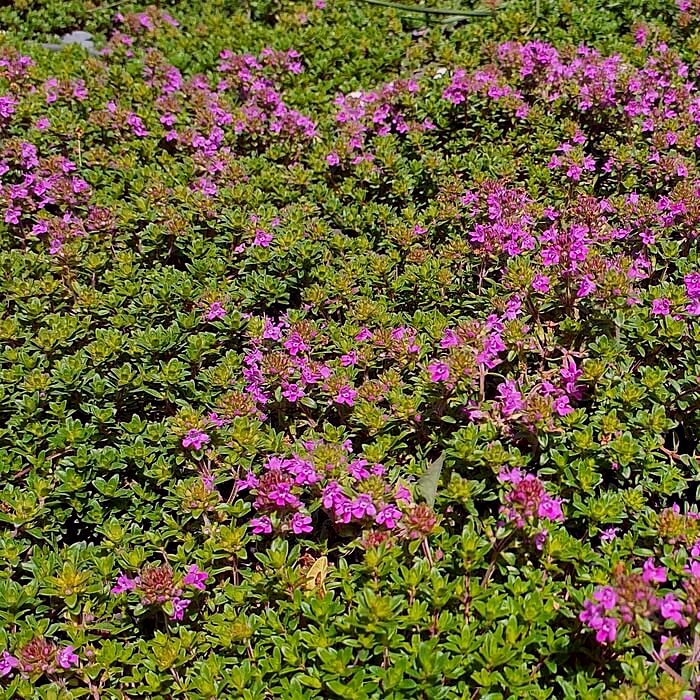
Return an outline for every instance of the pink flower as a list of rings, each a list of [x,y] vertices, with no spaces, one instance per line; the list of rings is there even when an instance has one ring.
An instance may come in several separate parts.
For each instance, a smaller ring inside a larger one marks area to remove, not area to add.
[[[137,115],[131,112],[126,119],[126,124],[131,127],[134,134],[139,137],[144,137],[148,136],[148,132],[145,127],[141,118]]]
[[[199,451],[205,444],[209,443],[210,439],[206,433],[193,427],[182,440],[182,446],[185,448],[192,448]]]
[[[170,614],[171,619],[178,621],[182,621],[184,617],[184,613],[191,601],[186,599],[182,599],[178,597],[174,597],[171,601],[173,609],[171,616]]]
[[[115,586],[110,591],[112,595],[118,595],[125,592],[129,591],[133,591],[136,587],[136,580],[129,578],[123,574],[121,574],[117,579]]]
[[[295,508],[301,504],[298,498],[291,492],[292,484],[284,481],[279,483],[268,492],[267,496],[270,501],[279,508],[284,508],[288,507]]]
[[[645,562],[643,566],[643,579],[645,583],[663,583],[667,580],[666,574],[666,570],[663,566],[655,567],[653,559],[649,558]]]
[[[265,516],[260,517],[251,519],[250,522],[253,534],[259,535],[262,534],[270,534],[272,531],[272,523],[269,517]]]
[[[340,404],[344,404],[349,406],[353,406],[357,395],[357,391],[353,389],[348,385],[344,385],[339,389],[337,394],[335,398],[335,403]]]
[[[532,288],[537,292],[542,293],[547,293],[550,289],[550,280],[548,276],[540,274],[537,274],[534,278],[531,284]]]
[[[561,500],[548,497],[544,497],[538,507],[538,516],[547,519],[554,521],[564,521],[564,516],[561,507]]]
[[[283,386],[282,396],[289,401],[293,403],[304,397],[305,393],[302,387],[298,384],[290,383]]]
[[[671,620],[681,627],[686,627],[688,623],[687,622],[682,614],[683,604],[670,593],[669,593],[660,600],[660,612],[663,618]]]
[[[573,412],[573,407],[571,407],[568,396],[561,396],[555,400],[552,405],[553,410],[560,416],[565,416]]]
[[[408,503],[412,503],[412,496],[410,491],[403,485],[399,485],[396,491],[395,497],[397,501]]]
[[[272,234],[261,229],[257,229],[255,233],[256,233],[253,243],[253,245],[261,247],[269,247],[269,246],[273,240],[273,236]]]
[[[394,528],[401,519],[403,513],[395,506],[391,505],[387,505],[378,512],[375,518],[376,523],[390,530]]]
[[[351,503],[351,510],[353,518],[360,520],[369,517],[375,516],[377,512],[371,496],[367,494],[361,494]]]
[[[686,307],[686,311],[689,315],[696,316],[700,316],[700,299],[693,299]]]
[[[431,381],[436,382],[443,382],[448,380],[450,375],[450,368],[446,363],[440,362],[432,362],[427,368]]]
[[[665,316],[670,313],[670,301],[665,298],[653,299],[651,308],[652,314]]]
[[[582,281],[578,289],[576,294],[577,298],[583,298],[588,296],[596,290],[596,286],[591,277],[587,274]]]
[[[227,312],[221,303],[217,301],[211,304],[206,315],[207,320],[211,321],[217,319],[223,318]]]
[[[609,611],[615,607],[617,600],[617,595],[612,587],[606,586],[597,589],[593,594],[593,598],[600,603],[604,610]]]
[[[354,351],[350,351],[352,352],[342,355],[340,359],[341,365],[345,367],[350,366],[354,366],[357,362],[357,353]]]
[[[615,641],[617,634],[617,627],[618,623],[615,618],[604,618],[601,625],[597,631],[596,635],[596,639],[599,643],[604,644]]]
[[[333,167],[339,165],[340,159],[337,153],[331,151],[326,157],[326,161],[329,166]]]
[[[499,473],[497,477],[500,482],[505,483],[511,483],[515,485],[521,482],[523,478],[523,474],[521,469],[517,467],[511,468],[513,469],[502,468]]]
[[[293,332],[288,339],[284,344],[285,349],[288,351],[291,356],[296,356],[301,353],[307,350],[307,347],[300,335],[296,332]]]
[[[445,349],[459,345],[460,341],[459,337],[455,331],[450,329],[446,329],[440,343],[440,348]]]
[[[521,393],[517,389],[514,381],[508,380],[500,384],[497,388],[502,405],[502,411],[505,416],[509,416],[518,411],[522,410],[524,403]]]
[[[192,564],[183,579],[183,584],[191,586],[199,590],[205,590],[205,586],[204,582],[209,578],[209,574],[200,570],[196,564]]]
[[[543,548],[547,538],[548,534],[546,530],[538,532],[534,535],[533,540],[535,546],[537,550],[541,551]]]
[[[686,293],[689,298],[695,300],[700,299],[700,273],[694,272],[685,276],[684,279]]]
[[[297,512],[292,516],[291,526],[293,533],[299,535],[305,533],[309,533],[313,531],[313,528],[311,524],[312,520],[310,516]]]
[[[216,412],[211,412],[207,415],[207,419],[215,426],[219,428],[226,424],[227,420],[225,418],[221,418]]]
[[[10,674],[15,667],[16,669],[19,665],[19,660],[15,657],[10,654],[4,650],[0,656],[0,677],[4,677]]]
[[[635,41],[638,45],[643,46],[647,43],[647,37],[648,29],[646,26],[640,25],[634,29],[634,35]]]
[[[77,665],[79,661],[78,656],[74,652],[74,646],[66,646],[57,653],[56,659],[59,666],[65,670]]]
[[[615,527],[611,527],[601,532],[600,537],[602,543],[608,543],[612,541],[617,537],[618,530],[619,529]]]
[[[592,629],[599,629],[603,622],[602,613],[604,609],[601,604],[597,604],[590,600],[584,600],[583,609],[579,615],[579,620]]]

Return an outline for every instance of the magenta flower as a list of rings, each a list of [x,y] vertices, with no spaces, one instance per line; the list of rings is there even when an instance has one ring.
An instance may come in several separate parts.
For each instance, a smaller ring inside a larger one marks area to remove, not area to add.
[[[655,567],[653,559],[649,558],[645,562],[643,566],[643,579],[645,583],[664,583],[667,579],[666,570],[663,566]]]
[[[396,527],[402,516],[402,512],[395,506],[391,505],[387,505],[378,512],[375,518],[376,523],[390,530]]]
[[[273,240],[273,236],[272,234],[261,229],[257,229],[255,237],[253,241],[253,245],[261,247],[269,247]]]
[[[459,337],[455,331],[451,329],[446,329],[440,343],[440,346],[442,349],[446,349],[457,346],[461,343]]]
[[[400,485],[397,489],[395,494],[396,500],[408,503],[412,503],[412,496],[410,491],[404,486]]]
[[[120,574],[118,578],[114,587],[110,591],[112,595],[118,595],[125,592],[132,591],[136,588],[137,580],[129,578],[123,574]]]
[[[262,534],[268,534],[272,533],[272,523],[269,517],[263,516],[258,518],[254,518],[250,520],[250,524],[253,534],[259,535]]]
[[[700,299],[693,299],[686,307],[686,311],[689,315],[696,316],[700,316]]]
[[[436,382],[443,382],[448,380],[450,375],[450,369],[449,365],[443,362],[432,362],[427,368],[431,381]]]
[[[0,677],[4,677],[10,674],[13,670],[19,666],[19,660],[15,657],[10,654],[4,650],[0,656]]]
[[[297,512],[292,516],[291,526],[293,533],[299,535],[305,533],[309,533],[313,531],[313,528],[311,524],[312,520],[310,516]]]
[[[665,298],[653,299],[651,308],[652,314],[665,316],[670,313],[670,301]]]
[[[570,404],[568,396],[560,396],[553,402],[552,407],[555,412],[560,416],[565,416],[573,412],[574,410]]]
[[[360,520],[366,517],[371,517],[377,514],[376,508],[370,495],[366,494],[361,494],[351,503],[351,513],[354,518]]]
[[[669,593],[660,600],[660,613],[664,619],[671,620],[681,627],[686,627],[688,623],[682,614],[683,609],[683,605],[680,601],[676,599],[672,593]]]
[[[208,573],[200,570],[196,564],[192,564],[189,568],[183,579],[183,584],[194,587],[196,589],[201,590],[205,590],[205,586],[204,582],[208,579],[209,575]]]
[[[511,483],[515,485],[519,484],[523,479],[523,473],[521,469],[517,467],[513,467],[512,469],[502,468],[499,473],[497,478],[500,482],[505,483]]]
[[[523,409],[524,403],[522,395],[518,390],[514,381],[509,380],[500,384],[497,388],[503,413],[506,417],[510,416],[514,413]]]
[[[592,629],[599,629],[603,622],[603,615],[604,609],[602,605],[596,604],[590,600],[584,600],[583,609],[579,615],[579,620]]]
[[[290,336],[286,342],[285,340],[284,346],[287,350],[291,356],[296,356],[308,349],[304,341],[301,337],[297,332],[293,332]]]
[[[211,412],[207,415],[207,419],[215,426],[219,428],[226,424],[227,420],[221,417],[215,412]]]
[[[600,537],[602,543],[608,543],[614,540],[617,536],[619,528],[611,527],[601,532]]]
[[[542,550],[547,539],[548,535],[547,531],[543,530],[536,533],[533,538],[533,542],[537,550],[540,551]]]
[[[137,115],[131,112],[126,119],[126,123],[132,130],[135,135],[139,137],[144,137],[148,136],[148,132],[143,123],[142,119]]]
[[[685,287],[687,296],[691,299],[696,300],[700,299],[700,273],[694,272],[685,276],[684,279]]]
[[[604,618],[596,634],[596,639],[599,643],[604,644],[615,641],[617,634],[617,627],[618,623],[615,618]]]
[[[186,599],[182,599],[178,597],[174,597],[171,601],[173,609],[173,611],[170,617],[174,620],[178,621],[182,621],[184,617],[184,613],[191,601]]]
[[[591,277],[592,276],[586,275],[580,284],[576,294],[577,298],[583,298],[588,296],[596,290],[596,286]]]
[[[214,302],[210,305],[206,315],[206,319],[210,321],[222,318],[228,313],[221,303],[217,301],[218,302]]]
[[[79,661],[78,656],[74,652],[74,646],[67,646],[58,651],[56,658],[59,666],[65,670],[77,665]]]
[[[290,402],[293,403],[304,397],[305,395],[304,389],[298,384],[294,383],[290,383],[283,386],[282,396]]]
[[[345,354],[340,358],[341,362],[341,365],[345,367],[350,366],[354,366],[357,362],[357,354],[354,350],[349,353]]]
[[[561,500],[545,496],[540,503],[538,509],[538,516],[553,521],[564,521],[564,516],[561,507]]]
[[[534,291],[541,293],[547,293],[550,289],[550,280],[548,276],[540,274],[537,274],[533,279],[531,286]]]
[[[615,607],[617,600],[617,595],[612,587],[606,586],[597,589],[593,594],[593,598],[598,601],[604,610],[609,611]]]
[[[353,406],[357,395],[357,391],[353,389],[348,385],[345,385],[339,389],[334,401],[338,404],[344,404],[349,406]]]
[[[279,508],[284,508],[288,507],[295,508],[300,505],[300,500],[291,491],[293,484],[285,481],[282,481],[273,486],[266,495],[268,500]]]
[[[199,451],[205,444],[209,443],[210,439],[206,433],[193,427],[182,440],[182,446],[185,448],[192,448]]]

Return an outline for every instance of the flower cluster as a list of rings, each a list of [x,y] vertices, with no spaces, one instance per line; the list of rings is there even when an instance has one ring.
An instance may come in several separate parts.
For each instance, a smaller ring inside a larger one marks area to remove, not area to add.
[[[0,656],[0,677],[10,676],[14,670],[26,675],[36,677],[44,674],[51,676],[73,668],[79,664],[79,659],[72,645],[60,647],[43,637],[35,637],[17,650],[15,656],[4,650]]]
[[[329,166],[335,167],[348,162],[353,165],[366,161],[370,162],[374,160],[371,144],[374,138],[394,134],[400,135],[434,129],[434,125],[429,118],[419,119],[412,114],[415,110],[413,99],[420,89],[419,83],[414,79],[394,81],[371,91],[355,91],[351,93],[338,95],[335,100],[337,110],[335,118],[339,131],[339,136],[335,149],[328,154],[326,159]]]
[[[183,621],[185,611],[192,601],[183,597],[184,588],[191,588],[198,591],[206,590],[205,582],[209,577],[208,573],[202,571],[194,564],[190,566],[184,576],[177,580],[172,569],[168,564],[151,564],[142,567],[138,575],[133,578],[120,574],[110,592],[116,596],[125,593],[134,593],[139,596],[142,606],[158,606],[167,610],[171,619],[178,621]]]
[[[336,526],[355,524],[364,528],[371,527],[393,530],[402,522],[404,511],[409,512],[413,501],[409,490],[403,485],[392,485],[387,481],[387,469],[382,464],[371,464],[361,457],[353,458],[351,444],[331,445],[319,440],[300,443],[291,458],[271,457],[266,460],[260,474],[250,471],[237,484],[238,489],[249,489],[254,497],[253,504],[256,514],[250,523],[253,534],[269,534],[274,531],[290,531],[298,535],[313,532],[311,512],[321,508]]]
[[[700,539],[690,548],[689,557],[680,577],[670,571],[667,566],[658,563],[652,558],[646,559],[640,570],[628,571],[623,564],[617,565],[613,571],[610,585],[598,586],[593,593],[592,598],[586,600],[579,618],[587,627],[596,632],[596,640],[604,645],[615,641],[622,628],[629,629],[631,634],[656,633],[671,627],[680,630],[691,627],[700,619]]]
[[[519,528],[542,521],[564,522],[564,515],[561,507],[562,500],[549,495],[545,489],[545,485],[539,478],[532,474],[525,474],[518,468],[500,470],[498,477],[500,482],[508,485],[508,489],[504,496],[505,503],[501,508],[501,514]]]
[[[59,253],[65,240],[97,231],[110,231],[113,219],[105,208],[89,206],[91,189],[86,180],[77,174],[78,166],[69,159],[59,155],[42,157],[34,144],[26,141],[8,140],[0,152],[0,212],[5,223],[24,236],[38,236],[48,240],[51,253]]]

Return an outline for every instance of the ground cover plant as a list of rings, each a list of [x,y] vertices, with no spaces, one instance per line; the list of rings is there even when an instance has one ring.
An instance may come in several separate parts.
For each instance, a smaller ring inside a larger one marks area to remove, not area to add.
[[[0,692],[4,698],[567,698],[692,698],[700,695],[700,539],[698,437],[700,422],[700,81],[700,5],[693,1],[596,3],[510,0],[477,8],[484,16],[432,15],[341,0],[172,2],[159,5],[43,0],[0,7],[0,565]],[[61,35],[90,31],[90,46],[61,44]]]

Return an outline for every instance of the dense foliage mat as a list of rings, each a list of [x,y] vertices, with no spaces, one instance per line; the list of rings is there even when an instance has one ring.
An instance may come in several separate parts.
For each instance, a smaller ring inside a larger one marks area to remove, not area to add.
[[[507,0],[483,17],[440,16],[340,0],[189,1],[160,5],[16,0],[0,9],[0,568],[0,694],[6,698],[382,698],[693,698],[700,693],[700,517],[698,510],[700,399],[700,81],[700,5],[696,2]],[[61,44],[61,36],[87,30],[94,45]]]

